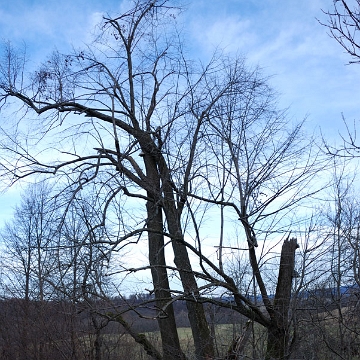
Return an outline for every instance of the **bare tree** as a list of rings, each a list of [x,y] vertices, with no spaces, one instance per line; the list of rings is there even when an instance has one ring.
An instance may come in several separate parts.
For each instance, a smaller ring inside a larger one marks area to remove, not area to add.
[[[29,152],[34,150],[36,144],[21,145],[14,136],[8,136],[2,150],[9,150],[15,158],[22,160],[13,167],[13,160],[3,159],[3,168],[14,181],[37,172],[53,174],[66,178],[74,197],[79,190],[104,175],[101,186],[111,189],[104,206],[104,220],[108,206],[119,192],[148,202],[148,216],[140,221],[143,226],[132,235],[149,232],[149,252],[156,297],[165,297],[168,315],[159,321],[163,337],[163,350],[168,358],[182,358],[171,308],[171,295],[166,283],[167,275],[163,254],[164,242],[159,230],[159,219],[153,217],[162,207],[171,236],[176,265],[186,293],[197,293],[197,286],[183,238],[180,219],[186,196],[175,187],[172,177],[173,164],[168,161],[174,157],[165,153],[173,146],[167,144],[173,141],[174,134],[191,118],[199,125],[180,133],[184,139],[193,137],[195,144],[201,122],[204,118],[207,110],[220,94],[214,93],[212,98],[197,99],[194,94],[203,77],[203,73],[194,74],[181,53],[181,45],[175,36],[166,35],[163,21],[171,18],[176,10],[166,5],[167,1],[136,1],[132,10],[118,17],[104,19],[102,31],[96,43],[87,49],[67,56],[55,53],[31,76],[26,84],[21,79],[23,75],[21,59],[7,46],[1,72],[2,104],[8,103],[11,97],[19,99],[27,110],[33,111],[43,119],[38,138],[46,139],[59,126],[64,127],[68,118],[70,126],[63,132],[71,134],[72,142],[66,144],[67,134],[55,150],[59,154],[57,159],[49,162],[46,154],[54,159],[54,149],[48,148],[37,159]],[[198,359],[204,359],[212,354],[212,343],[202,305],[195,302],[188,302],[188,308]],[[85,149],[78,148],[80,138],[90,145]],[[84,121],[79,121],[68,114],[79,114]],[[141,155],[141,166],[133,155]],[[163,308],[162,298],[159,298],[159,307]],[[116,190],[110,187],[117,182]],[[196,106],[198,118],[194,116]],[[182,198],[175,201],[180,193]]]
[[[48,247],[52,240],[56,229],[54,225],[56,217],[56,212],[52,206],[49,198],[50,190],[44,183],[36,183],[27,188],[27,192],[22,198],[21,204],[15,208],[14,215],[14,220],[5,225],[1,235],[2,243],[5,247],[5,253],[8,259],[7,266],[9,278],[7,282],[9,284],[8,293],[27,300],[43,300],[51,297],[51,290],[46,288],[46,278],[54,268],[54,263],[52,259],[52,254],[47,251]]]
[[[135,246],[147,237],[149,264],[123,267],[124,273],[150,270],[161,337],[163,359],[184,359],[177,332],[172,305],[178,299],[185,300],[194,340],[196,359],[203,360],[214,357],[213,341],[205,314],[203,303],[230,308],[268,328],[269,334],[268,357],[283,358],[288,355],[288,325],[289,301],[296,244],[294,239],[284,241],[282,258],[279,275],[272,283],[279,287],[273,302],[265,282],[266,247],[257,247],[262,240],[282,241],[288,236],[297,207],[321,189],[313,179],[326,164],[312,148],[312,141],[304,142],[301,135],[302,123],[290,127],[284,113],[276,110],[274,95],[259,71],[247,69],[242,58],[228,59],[217,53],[205,67],[186,59],[178,33],[171,25],[179,10],[169,6],[167,1],[134,1],[134,8],[118,17],[105,17],[97,40],[83,50],[75,50],[70,56],[55,52],[29,77],[24,71],[24,57],[7,44],[0,74],[0,99],[3,110],[10,102],[20,119],[16,133],[3,127],[1,174],[14,182],[38,173],[54,178],[66,200],[65,213],[70,212],[70,204],[88,189],[97,196],[101,217],[89,222],[88,237],[112,220],[111,211],[118,205],[120,217],[117,236],[95,241],[91,244],[104,243],[113,251]],[[265,309],[238,289],[236,280],[225,271],[225,230],[230,224],[239,229],[252,271],[252,280],[260,294]],[[215,260],[203,250],[201,241],[208,209],[215,212],[221,230],[217,245],[219,260]],[[111,318],[120,323],[156,360],[162,357],[144,337],[134,333],[118,313]],[[233,303],[214,299],[214,291],[221,289],[232,297]],[[169,278],[169,271],[181,282],[182,290],[173,288]],[[31,124],[32,135],[23,133],[25,120]],[[166,256],[166,252],[174,254],[174,267]],[[280,334],[280,340],[273,344],[275,334]]]
[[[13,220],[5,225],[1,232],[1,242],[3,249],[2,253],[4,260],[4,273],[6,277],[2,284],[6,300],[12,297],[24,301],[18,310],[19,316],[19,329],[20,335],[18,345],[24,359],[30,357],[30,353],[34,350],[41,358],[43,336],[39,336],[35,323],[44,320],[43,308],[44,302],[50,300],[53,296],[53,290],[48,284],[46,280],[55,269],[54,251],[49,250],[49,246],[52,242],[56,229],[55,223],[56,213],[50,201],[50,188],[43,183],[39,182],[27,187],[27,191],[22,198],[21,203],[15,208]],[[37,307],[32,306],[34,301],[38,303]]]
[[[308,287],[305,298],[308,304],[304,303],[302,308],[308,307],[307,332],[311,327],[315,341],[320,341],[324,344],[318,352],[328,357],[335,356],[342,359],[351,359],[358,354],[359,325],[358,310],[358,285],[355,280],[355,273],[359,259],[356,250],[358,222],[358,203],[354,195],[356,174],[348,173],[346,160],[340,163],[337,158],[333,170],[333,181],[328,205],[319,212],[320,216],[321,232],[317,235],[323,238],[322,251],[319,265],[323,273],[313,280],[312,288]]]
[[[208,138],[204,152],[202,165],[197,171],[199,182],[190,195],[195,200],[216,206],[217,213],[215,217],[219,220],[218,264],[211,262],[201,252],[200,234],[204,227],[196,225],[198,246],[197,254],[201,259],[200,264],[209,278],[209,286],[215,283],[222,284],[234,297],[237,311],[264,326],[268,329],[268,358],[287,358],[290,350],[290,333],[289,322],[291,290],[295,258],[296,240],[292,239],[284,241],[281,255],[280,268],[277,280],[273,280],[273,285],[266,280],[267,276],[266,264],[272,256],[268,254],[264,245],[259,248],[259,239],[264,244],[277,242],[295,226],[295,212],[302,213],[296,218],[297,226],[309,215],[300,205],[305,204],[326,185],[315,182],[316,177],[327,165],[326,159],[322,158],[315,148],[311,139],[305,141],[302,135],[302,123],[296,124],[291,128],[284,113],[274,107],[274,94],[259,70],[250,71],[243,68],[240,60],[226,66],[227,71],[221,74],[222,78],[237,76],[241,72],[241,81],[230,81],[232,92],[217,103],[207,122],[206,134]],[[266,311],[260,311],[255,301],[244,296],[236,286],[236,280],[227,274],[223,265],[226,261],[225,250],[236,248],[240,251],[248,250],[248,260],[252,270],[252,275]],[[237,225],[231,220],[231,227],[237,227],[239,236],[242,240],[239,245],[225,240],[224,229],[229,229],[229,221],[225,218],[237,219]],[[211,282],[210,269],[216,272],[221,279],[214,277]],[[275,291],[274,301],[269,295]]]
[[[105,353],[105,349],[109,342],[103,337],[110,321],[106,313],[117,305],[112,298],[116,293],[114,287],[111,293],[111,279],[106,273],[110,270],[111,246],[108,245],[106,228],[102,227],[92,227],[91,223],[97,224],[101,215],[97,210],[97,201],[91,201],[91,194],[78,194],[76,199],[69,205],[65,202],[67,210],[65,214],[59,204],[61,197],[50,193],[50,187],[42,183],[37,183],[27,188],[21,204],[16,208],[13,221],[9,222],[2,231],[3,261],[3,272],[4,278],[1,283],[4,294],[2,315],[7,325],[2,330],[0,336],[8,342],[12,352],[7,352],[5,343],[0,345],[8,357],[18,357],[10,354],[19,353],[24,358],[36,357],[42,359],[58,358],[89,359],[101,360]],[[122,306],[122,312],[131,311],[131,307]]]

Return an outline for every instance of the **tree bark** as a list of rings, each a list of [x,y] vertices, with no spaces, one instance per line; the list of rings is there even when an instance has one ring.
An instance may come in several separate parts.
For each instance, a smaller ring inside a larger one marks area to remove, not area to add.
[[[271,324],[268,328],[267,350],[266,359],[269,360],[275,360],[285,359],[288,357],[289,339],[289,312],[291,296],[292,280],[294,272],[295,260],[295,251],[298,247],[297,240],[293,238],[289,240],[285,240],[282,247],[279,272],[276,291],[274,301]]]

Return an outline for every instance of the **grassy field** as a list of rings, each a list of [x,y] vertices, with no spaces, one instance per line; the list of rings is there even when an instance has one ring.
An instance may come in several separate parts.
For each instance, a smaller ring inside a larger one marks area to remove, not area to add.
[[[142,360],[146,360],[150,359],[140,345],[133,340],[130,335],[126,334],[120,335],[107,334],[102,337],[102,344],[106,354],[104,352],[104,358],[109,359],[115,359],[119,360],[123,359]],[[215,325],[215,330],[216,348],[219,356],[224,355],[228,349],[233,339],[234,333],[239,334],[240,328],[241,327],[228,324]],[[187,327],[178,328],[178,332],[182,349],[190,360],[194,359],[194,347],[192,337],[191,329]],[[143,333],[153,345],[154,344],[161,352],[160,332],[156,331],[154,332]],[[88,347],[91,340],[88,337],[86,341],[84,338],[83,345]]]
[[[298,336],[294,352],[294,358],[308,360],[312,359],[323,360],[341,359],[352,360],[360,360],[358,353],[346,352],[338,346],[339,338],[337,316],[336,312],[328,312],[325,314],[319,314],[317,323],[313,318],[311,322],[305,320],[299,323],[297,329]],[[149,360],[151,359],[145,352],[142,347],[133,340],[129,334],[106,334],[102,336],[102,346],[103,358],[109,360],[126,360],[130,359],[135,360]],[[223,358],[229,349],[233,339],[243,333],[243,328],[245,324],[223,324],[215,325],[212,329],[217,360]],[[267,334],[266,330],[258,324],[250,324],[250,332],[245,346],[244,353],[246,359],[262,359],[265,353]],[[178,332],[182,348],[188,359],[188,360],[194,360],[194,348],[191,329],[187,327],[178,328]],[[148,340],[161,352],[161,348],[160,333],[157,331],[144,333]],[[83,339],[81,347],[87,352],[94,342],[94,338],[87,337],[87,340]],[[358,347],[358,337],[347,332],[346,338],[353,345]],[[342,350],[341,358],[335,353]],[[90,359],[93,357],[85,356],[84,359]],[[350,318],[346,323],[350,326]],[[355,336],[352,340],[348,335]],[[336,352],[329,348],[333,346]],[[326,346],[325,339],[328,343]]]
[[[224,324],[219,324],[214,327],[215,333],[215,345],[217,356],[222,357],[226,354],[234,338],[242,333],[242,325]],[[190,360],[194,359],[194,347],[192,337],[191,328],[187,327],[178,328],[178,332],[182,349]],[[255,337],[250,339],[245,351],[249,356],[253,356],[253,346],[258,349],[257,353],[263,350],[265,337],[264,330],[260,325],[256,325],[254,330],[255,332]],[[160,332],[152,332],[150,333],[145,333],[148,339],[150,340],[160,348]],[[147,358],[140,346],[141,345],[135,344],[139,352],[139,359],[144,360]],[[127,335],[125,335],[128,342],[134,341]]]

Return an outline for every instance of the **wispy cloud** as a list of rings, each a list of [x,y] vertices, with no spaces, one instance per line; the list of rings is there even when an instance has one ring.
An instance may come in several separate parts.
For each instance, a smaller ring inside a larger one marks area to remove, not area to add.
[[[103,2],[79,0],[81,1],[36,1],[16,0],[7,3],[0,10],[0,37],[4,40],[10,40],[15,43],[24,42],[32,53],[49,53],[55,48],[62,50],[68,49],[73,45],[77,46],[91,41],[95,25],[101,21],[103,15],[107,13],[120,12],[120,3],[113,1],[101,1]]]
[[[352,66],[345,66],[349,59],[335,41],[329,37],[325,28],[318,23],[317,18],[325,19],[321,9],[328,9],[329,3],[324,0],[308,0],[300,2],[293,0],[282,2],[271,0],[259,3],[232,0],[227,3],[217,1],[209,2],[195,1],[192,5],[191,14],[197,14],[189,17],[190,26],[188,28],[196,42],[195,47],[199,53],[209,55],[218,45],[226,52],[244,54],[251,66],[259,64],[267,75],[274,75],[271,82],[281,95],[280,104],[284,107],[291,106],[290,112],[294,117],[301,118],[308,114],[312,126],[341,127],[341,112],[347,113],[349,117],[360,117],[358,101],[360,97],[360,89],[357,84],[360,77],[360,67]]]

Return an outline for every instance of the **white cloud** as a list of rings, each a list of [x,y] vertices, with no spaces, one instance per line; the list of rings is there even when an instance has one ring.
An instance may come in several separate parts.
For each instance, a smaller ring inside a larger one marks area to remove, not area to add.
[[[291,106],[290,113],[300,119],[309,113],[312,126],[341,127],[341,112],[347,112],[350,117],[356,117],[360,119],[358,100],[360,96],[360,89],[357,84],[360,74],[360,68],[355,66],[346,67],[349,57],[334,40],[328,36],[327,29],[320,25],[316,18],[320,18],[325,21],[321,8],[327,9],[329,5],[324,1],[308,1],[300,2],[291,0],[286,2],[268,1],[251,13],[241,1],[232,1],[232,13],[216,7],[219,5],[215,0],[212,13],[209,9],[202,17],[193,18],[195,25],[191,27],[197,41],[197,48],[201,48],[203,52],[208,53],[217,45],[224,47],[226,52],[238,52],[244,54],[251,66],[258,64],[262,67],[267,75],[275,75],[270,81],[281,94],[280,103],[282,107]],[[215,9],[219,10],[214,16]]]
[[[256,40],[256,36],[250,30],[251,22],[247,20],[241,21],[237,16],[227,16],[229,17],[219,19],[209,24],[199,21],[194,22],[191,27],[191,31],[195,39],[204,49],[210,53],[212,52],[214,48],[220,45],[227,52],[238,51],[236,50],[246,48]]]

